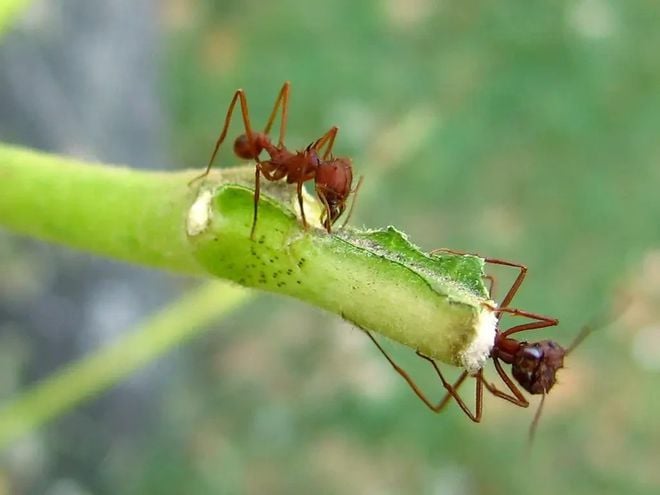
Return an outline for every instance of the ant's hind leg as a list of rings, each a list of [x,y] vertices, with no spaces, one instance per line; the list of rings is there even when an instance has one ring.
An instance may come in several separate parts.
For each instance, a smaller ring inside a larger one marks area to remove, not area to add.
[[[281,105],[282,113],[279,134],[278,147],[283,147],[288,117],[288,101],[290,89],[290,82],[286,81],[283,85],[275,102],[275,104],[264,129],[264,134],[268,135],[271,129],[277,114],[278,109]]]
[[[371,334],[368,330],[364,330],[367,335],[395,370],[406,382],[421,401],[433,412],[438,413],[442,411],[453,397],[459,404],[463,410],[473,421],[479,422],[481,417],[482,390],[478,382],[477,387],[477,414],[473,416],[456,391],[463,383],[468,376],[467,370],[463,372],[453,385],[446,382],[433,360],[423,355],[418,353],[419,356],[432,362],[444,385],[448,392],[441,401],[435,404],[430,401],[404,369],[397,365],[394,361]]]
[[[222,130],[217,140],[210,159],[204,172],[200,175],[191,180],[188,184],[190,185],[202,178],[206,177],[209,173],[216,156],[220,147],[223,143],[227,135],[232,116],[236,103],[240,101],[242,117],[246,133],[251,149],[254,149],[254,138],[250,122],[247,102],[245,94],[242,89],[238,89],[234,94],[228,109]]]
[[[435,360],[417,351],[417,355],[431,363],[447,392],[447,394],[443,400],[435,406],[437,409],[436,413],[443,408],[450,399],[450,397],[453,397],[463,412],[473,421],[478,423],[481,419],[483,406],[483,371],[480,369],[476,376],[476,395],[475,399],[476,405],[476,410],[473,414],[458,393],[457,389],[463,382],[468,375],[468,371],[464,371],[454,385],[449,384],[444,378]]]

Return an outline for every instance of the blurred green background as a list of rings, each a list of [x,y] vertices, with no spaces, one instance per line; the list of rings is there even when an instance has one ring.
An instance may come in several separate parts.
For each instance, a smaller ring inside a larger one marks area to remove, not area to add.
[[[424,248],[448,247],[526,263],[531,271],[514,304],[522,308],[560,318],[560,328],[528,335],[532,340],[550,335],[567,346],[582,326],[598,317],[606,321],[569,359],[548,399],[532,451],[525,449],[532,412],[487,396],[482,424],[474,425],[453,405],[440,416],[429,413],[360,332],[333,316],[291,300],[263,295],[178,352],[167,381],[149,399],[153,404],[140,433],[118,438],[104,434],[109,416],[93,409],[74,412],[77,422],[91,422],[97,439],[58,436],[58,421],[45,428],[50,458],[65,458],[26,491],[49,485],[45,478],[76,480],[55,493],[438,494],[584,494],[657,493],[660,489],[660,200],[657,193],[660,182],[660,10],[654,2],[595,0],[549,2],[416,0],[305,2],[171,0],[156,4],[153,22],[161,32],[156,83],[164,110],[162,139],[169,162],[185,167],[204,166],[236,87],[247,91],[254,126],[262,127],[284,80],[292,82],[287,144],[293,148],[305,146],[333,125],[341,126],[335,153],[353,157],[355,170],[366,179],[351,223],[370,226],[396,225]],[[411,350],[391,345],[392,351],[426,388],[441,396],[440,384]],[[226,146],[217,161],[224,166],[237,163]],[[504,286],[512,277],[508,270],[493,270]],[[104,445],[88,452],[85,444]]]

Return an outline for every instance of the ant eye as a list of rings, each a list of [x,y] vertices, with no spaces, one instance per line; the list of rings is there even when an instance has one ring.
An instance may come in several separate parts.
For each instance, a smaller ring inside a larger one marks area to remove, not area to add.
[[[535,346],[531,347],[528,347],[523,350],[524,356],[525,358],[535,360],[541,360],[543,356],[543,353],[540,348],[539,348]]]

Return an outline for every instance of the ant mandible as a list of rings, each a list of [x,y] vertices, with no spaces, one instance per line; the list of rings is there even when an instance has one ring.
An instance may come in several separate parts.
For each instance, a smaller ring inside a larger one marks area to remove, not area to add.
[[[452,385],[446,381],[434,359],[417,351],[417,355],[431,363],[447,392],[441,401],[435,404],[430,401],[406,371],[397,365],[369,331],[364,330],[375,345],[393,367],[404,379],[418,397],[428,408],[437,413],[441,412],[453,398],[465,414],[474,422],[481,422],[483,407],[483,387],[494,395],[521,407],[529,407],[529,402],[503,368],[500,361],[511,365],[511,373],[520,386],[530,394],[543,396],[532,422],[529,437],[531,442],[535,432],[546,396],[556,382],[556,372],[563,367],[564,357],[574,350],[584,339],[592,329],[586,327],[581,331],[570,346],[566,348],[551,340],[543,340],[531,343],[514,339],[511,335],[525,331],[555,326],[559,323],[556,319],[517,309],[509,306],[525,278],[528,267],[518,263],[492,258],[484,258],[487,263],[517,268],[519,272],[514,282],[498,307],[492,309],[498,314],[498,321],[503,313],[530,318],[535,321],[515,326],[504,331],[497,329],[493,347],[490,354],[497,372],[511,393],[503,392],[484,378],[482,369],[472,376],[476,379],[475,413],[471,411],[458,393],[459,388],[470,374],[465,370]],[[466,254],[459,251],[441,249],[430,252],[449,252],[455,254]],[[495,279],[491,276],[486,276],[491,282],[491,293]]]
[[[226,137],[235,106],[239,101],[245,132],[236,138],[233,148],[234,152],[239,158],[255,160],[255,180],[254,213],[250,237],[253,239],[257,222],[260,193],[260,181],[262,174],[269,182],[285,179],[288,184],[296,184],[298,201],[304,228],[308,229],[304,210],[302,193],[303,183],[314,179],[316,193],[323,206],[320,222],[330,234],[333,225],[345,210],[348,197],[351,193],[356,194],[362,182],[360,178],[356,187],[352,188],[353,177],[351,160],[346,157],[333,157],[332,150],[339,127],[334,126],[322,136],[303,150],[293,152],[287,149],[284,143],[287,122],[290,85],[288,81],[283,84],[263,132],[253,132],[250,120],[245,92],[241,88],[235,92],[228,109],[222,130],[217,140],[206,169],[202,174],[191,181],[191,183],[208,175],[219,149]],[[274,145],[269,136],[271,128],[281,108],[281,119],[278,143]],[[260,161],[259,156],[264,149],[271,159]],[[344,224],[350,219],[350,210]]]

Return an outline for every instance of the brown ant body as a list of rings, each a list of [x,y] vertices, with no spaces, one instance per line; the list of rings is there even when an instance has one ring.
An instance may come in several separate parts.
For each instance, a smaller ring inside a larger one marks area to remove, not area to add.
[[[226,137],[236,103],[240,102],[242,116],[245,132],[236,138],[233,149],[237,156],[244,159],[252,159],[256,162],[255,177],[254,214],[251,235],[253,239],[257,221],[261,175],[270,181],[286,180],[288,184],[297,184],[297,196],[304,228],[308,229],[303,204],[302,189],[305,182],[314,180],[316,193],[324,208],[320,220],[327,232],[331,234],[332,226],[345,210],[348,197],[352,193],[356,194],[361,184],[361,179],[355,189],[352,188],[353,177],[351,159],[344,157],[333,157],[332,150],[338,129],[335,125],[320,138],[302,150],[293,152],[287,149],[284,143],[287,122],[290,82],[284,82],[263,132],[254,132],[251,126],[245,93],[241,88],[235,92],[228,109],[223,128],[217,140],[205,172],[191,182],[204,177],[208,174],[219,149]],[[281,121],[277,146],[273,144],[269,136],[270,130],[281,107]],[[259,157],[263,150],[269,155],[269,159],[263,161]],[[350,210],[346,222],[350,218]]]
[[[525,278],[527,268],[520,264],[492,258],[484,258],[487,263],[512,267],[519,269],[518,276],[498,307],[492,310],[499,314],[506,313],[516,316],[523,316],[536,321],[517,325],[504,331],[497,329],[493,347],[490,354],[497,372],[511,393],[500,390],[484,378],[482,369],[472,376],[476,379],[475,413],[471,411],[458,393],[458,389],[470,374],[465,370],[452,385],[446,381],[437,364],[432,358],[417,351],[417,355],[431,363],[447,392],[442,400],[435,404],[430,401],[404,369],[398,366],[389,355],[367,330],[366,333],[393,367],[405,380],[417,396],[434,412],[439,413],[454,398],[465,414],[474,422],[481,422],[483,406],[483,387],[494,395],[521,407],[529,407],[529,402],[503,368],[501,362],[511,365],[511,374],[521,387],[529,393],[535,395],[542,395],[542,400],[536,413],[530,429],[530,439],[532,438],[539,420],[545,397],[556,382],[556,372],[563,367],[564,357],[574,349],[587,335],[590,330],[586,327],[566,349],[554,341],[546,340],[535,342],[518,341],[510,335],[528,330],[545,328],[557,325],[559,320],[508,307]],[[430,253],[441,251],[457,254],[466,254],[461,252],[442,249]],[[491,293],[494,280],[493,276],[487,276],[491,282]]]

